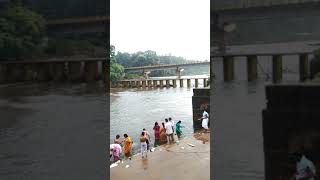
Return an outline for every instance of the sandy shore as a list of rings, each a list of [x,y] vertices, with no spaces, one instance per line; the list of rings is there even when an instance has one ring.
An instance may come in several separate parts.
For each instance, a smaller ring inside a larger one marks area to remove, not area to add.
[[[148,157],[142,160],[141,154],[138,154],[133,157],[131,161],[129,160],[119,163],[116,167],[110,168],[110,179],[113,180],[134,179],[145,180],[158,180],[162,179],[175,180],[210,180],[210,133],[201,133],[196,133],[191,137],[187,137],[179,141],[179,143],[157,147],[154,152],[148,152]]]

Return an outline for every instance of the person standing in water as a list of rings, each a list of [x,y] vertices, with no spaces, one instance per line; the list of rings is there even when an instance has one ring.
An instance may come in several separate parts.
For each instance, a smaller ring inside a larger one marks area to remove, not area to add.
[[[147,150],[148,152],[147,147],[147,142],[146,144],[147,139],[145,133],[146,132],[142,132],[140,137],[141,151],[142,158],[144,158],[144,154],[146,158],[147,156]]]
[[[179,138],[180,138],[182,134],[182,130],[180,129],[184,126],[181,125],[181,121],[178,121],[176,125],[176,133],[178,137]]]
[[[116,139],[114,141],[115,144],[121,144],[120,135],[118,135],[120,134],[116,135]]]
[[[206,111],[204,108],[202,117],[197,120],[202,120],[202,127],[207,131],[205,132],[209,132],[208,121],[209,123],[209,115]]]
[[[162,123],[162,127],[160,129],[160,140],[161,144],[163,144],[167,143],[167,139],[165,127],[165,123],[163,121]]]
[[[160,145],[160,125],[159,127],[158,122],[155,122],[155,124],[153,128],[154,132],[155,142],[154,143],[154,147],[158,147],[156,146]]]
[[[175,124],[171,117],[169,117],[169,121],[172,125],[173,131],[174,134],[175,132]]]
[[[132,141],[131,137],[130,137],[126,134],[124,134],[124,139],[125,137],[124,142],[124,151],[125,159],[129,158],[131,161],[131,153],[133,141]]]
[[[143,128],[143,131],[145,135],[146,139],[147,146],[147,150],[149,150],[150,148],[150,136],[148,132],[148,130],[147,132],[145,128]],[[150,150],[150,151],[151,151],[152,150]]]
[[[173,131],[172,124],[167,120],[169,119],[165,119],[165,123],[166,121],[165,126],[167,138],[167,144],[170,144],[170,138],[172,141],[173,144],[174,142]]]

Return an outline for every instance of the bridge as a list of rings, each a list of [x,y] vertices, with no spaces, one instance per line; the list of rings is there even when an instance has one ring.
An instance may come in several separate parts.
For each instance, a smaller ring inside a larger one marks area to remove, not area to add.
[[[60,19],[48,20],[47,23],[48,30],[51,32],[57,33],[72,32],[106,32],[108,29],[108,23],[111,17],[107,16],[92,16],[90,17],[86,17],[68,18]]]
[[[172,69],[179,69],[181,67],[195,66],[200,65],[210,65],[210,61],[199,61],[195,62],[180,64],[166,64],[152,65],[146,66],[134,67],[130,67],[124,68],[126,72],[131,71],[146,71],[155,70]]]
[[[320,36],[319,32],[320,26],[318,22],[320,18],[320,11],[319,13],[320,4],[320,0],[305,0],[301,1],[293,0],[232,0],[228,1],[222,0],[215,0],[211,5],[211,30],[212,37],[210,42],[215,46],[222,42],[228,45],[235,45],[256,44],[271,43],[288,42],[299,41],[320,40]],[[231,32],[220,33],[225,23],[235,24],[235,29]]]
[[[0,61],[0,84],[14,83],[21,82],[44,82],[53,81],[88,82],[101,80],[108,81],[109,74],[107,61],[105,57],[99,58],[75,58],[53,59],[46,60],[10,61]]]

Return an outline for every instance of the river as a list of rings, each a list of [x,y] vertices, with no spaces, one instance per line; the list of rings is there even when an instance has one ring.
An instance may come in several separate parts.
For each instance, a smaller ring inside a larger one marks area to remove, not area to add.
[[[266,107],[265,90],[265,85],[271,84],[272,70],[271,57],[259,57],[258,72],[259,79],[254,82],[247,82],[246,67],[246,63],[245,58],[239,57],[235,59],[235,80],[231,82],[223,82],[223,73],[222,60],[218,58],[214,58],[214,64],[213,71],[216,75],[216,79],[211,87],[213,96],[211,102],[214,108],[212,118],[213,116],[212,148],[213,148],[211,156],[213,172],[212,177],[217,180],[260,180],[264,179],[264,157],[263,148],[262,125],[262,110]],[[283,73],[283,83],[298,83],[299,79],[298,56],[284,56],[283,61],[283,67],[287,71]],[[283,47],[268,45],[262,47],[252,46],[238,47],[239,50],[255,52],[270,51],[275,51],[282,50],[284,53],[287,47],[287,53],[289,48],[284,43]],[[269,78],[265,75],[268,74]],[[265,49],[267,47],[270,49]]]
[[[182,130],[185,136],[190,136],[193,132],[192,107],[192,99],[193,93],[192,88],[186,88],[188,87],[180,88],[179,86],[176,88],[161,88],[139,89],[112,89],[110,97],[110,140],[114,140],[116,135],[119,134],[123,139],[123,134],[126,133],[133,138],[134,144],[134,153],[139,152],[139,137],[144,127],[150,133],[153,145],[154,140],[152,127],[153,128],[155,122],[162,123],[165,119],[171,117],[176,122],[180,119],[184,127]],[[182,76],[183,79],[190,78],[207,78],[209,75],[199,75],[195,76]],[[149,79],[166,79],[163,77],[155,77]],[[199,80],[199,85],[201,88],[203,82]],[[194,86],[194,81],[191,81],[192,86]],[[186,87],[186,82],[183,83]],[[172,77],[166,77],[167,78],[174,78]]]
[[[106,141],[108,137],[106,132],[107,108],[108,97],[104,91],[104,86],[101,84],[46,84],[24,84],[0,85],[0,112],[1,116],[0,127],[0,180],[27,179],[37,180],[50,179],[68,180],[73,179],[81,180],[94,179],[102,179],[106,178]]]

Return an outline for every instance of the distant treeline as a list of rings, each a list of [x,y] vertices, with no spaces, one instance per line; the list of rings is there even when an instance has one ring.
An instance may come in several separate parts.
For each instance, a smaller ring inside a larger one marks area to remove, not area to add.
[[[167,64],[181,64],[186,63],[195,62],[195,60],[188,60],[182,57],[180,57],[169,55],[159,55],[154,51],[149,50],[147,51],[140,51],[132,54],[124,52],[117,52],[116,56],[115,56],[117,63],[121,64],[124,67],[131,67],[146,66],[150,65]],[[188,75],[199,74],[209,73],[209,67],[207,66],[200,66],[198,67],[191,67],[185,69],[184,74]],[[175,75],[177,71],[173,70],[156,70],[151,72],[150,76],[164,76]]]

